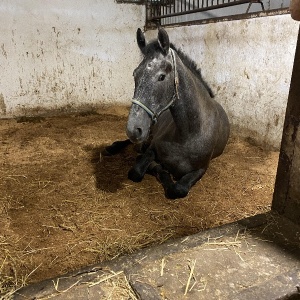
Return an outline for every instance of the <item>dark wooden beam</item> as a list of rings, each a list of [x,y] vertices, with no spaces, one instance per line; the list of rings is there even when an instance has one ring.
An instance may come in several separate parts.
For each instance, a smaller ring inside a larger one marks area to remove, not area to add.
[[[300,225],[300,30],[299,32],[295,55],[294,64],[291,81],[285,119],[280,153],[276,180],[272,208],[279,213],[284,215],[296,223]]]

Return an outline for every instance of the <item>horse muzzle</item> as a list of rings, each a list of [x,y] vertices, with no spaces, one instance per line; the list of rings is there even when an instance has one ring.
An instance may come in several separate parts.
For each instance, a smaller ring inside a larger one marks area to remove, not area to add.
[[[128,129],[128,126],[127,129],[126,133],[128,137],[132,143],[140,143],[144,141],[143,137],[143,133],[142,129],[138,127],[136,128]]]
[[[138,114],[134,112],[131,111],[128,119],[126,133],[128,137],[132,143],[141,143],[147,140],[148,138],[151,125],[151,120],[143,110],[141,110]]]

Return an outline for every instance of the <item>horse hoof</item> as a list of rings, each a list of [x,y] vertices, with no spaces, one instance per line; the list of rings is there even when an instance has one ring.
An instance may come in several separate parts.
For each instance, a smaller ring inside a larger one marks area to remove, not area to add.
[[[128,179],[129,179],[134,182],[141,182],[143,178],[143,176],[142,176],[133,168],[131,168],[128,173]]]
[[[111,156],[115,155],[119,153],[121,149],[119,148],[119,144],[116,143],[118,142],[114,142],[113,144],[106,147],[104,149],[102,152],[103,155],[107,156]]]
[[[119,153],[126,147],[131,143],[129,139],[128,140],[120,141],[116,141],[114,142],[110,145],[106,147],[105,148],[102,152],[103,155],[106,156],[110,156],[115,155]]]
[[[168,199],[177,199],[186,197],[188,194],[189,190],[185,187],[184,186],[177,183],[174,183],[167,189],[165,194]]]
[[[105,156],[112,156],[113,155],[110,151],[109,145],[108,147],[104,148],[101,152],[102,155]]]

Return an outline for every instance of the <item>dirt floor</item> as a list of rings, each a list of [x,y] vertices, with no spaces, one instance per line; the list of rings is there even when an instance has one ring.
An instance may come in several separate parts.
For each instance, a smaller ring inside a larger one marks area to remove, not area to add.
[[[100,113],[84,114],[60,117],[38,118],[24,118],[0,121],[0,296],[26,284],[57,276],[80,267],[105,260],[174,238],[195,233],[207,228],[216,226],[269,210],[271,202],[279,152],[268,152],[236,138],[231,138],[224,154],[212,162],[208,171],[200,182],[196,184],[186,198],[174,201],[165,199],[162,187],[155,179],[148,174],[141,183],[133,183],[127,179],[127,173],[136,158],[132,146],[116,156],[104,157],[100,154],[102,149],[116,140],[126,138],[125,132],[127,109],[115,107]]]

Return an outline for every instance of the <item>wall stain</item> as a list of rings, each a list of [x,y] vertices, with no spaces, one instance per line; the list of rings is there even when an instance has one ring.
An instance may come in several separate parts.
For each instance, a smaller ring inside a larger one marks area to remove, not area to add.
[[[248,79],[250,79],[250,77],[247,71],[246,70],[245,68],[244,70],[244,76]]]
[[[4,43],[3,45],[2,43],[1,48],[3,56],[7,59],[7,53],[4,47]]]
[[[278,126],[280,117],[278,116],[280,115],[275,114],[274,119],[274,125],[277,126]]]
[[[0,93],[0,112],[5,115],[6,115],[6,105],[5,103],[3,94]]]

